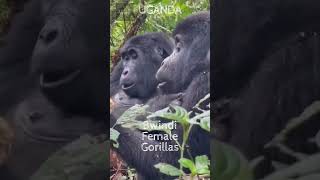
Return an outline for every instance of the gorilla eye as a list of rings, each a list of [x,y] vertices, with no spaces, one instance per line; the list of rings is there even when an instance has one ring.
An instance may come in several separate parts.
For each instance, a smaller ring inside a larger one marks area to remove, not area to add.
[[[129,53],[130,57],[133,57],[131,58],[136,59],[138,56],[136,51],[132,49],[128,51],[130,52]]]
[[[180,37],[181,36],[177,35],[175,37],[175,44],[178,45],[176,44],[180,43]]]
[[[158,54],[162,57],[164,56],[164,50],[162,48],[158,47],[157,48],[156,50]]]
[[[129,56],[124,54],[122,55],[122,59],[127,61],[128,59],[129,61]]]
[[[182,46],[181,37],[180,35],[176,35],[175,38],[176,51],[179,52],[180,51]]]

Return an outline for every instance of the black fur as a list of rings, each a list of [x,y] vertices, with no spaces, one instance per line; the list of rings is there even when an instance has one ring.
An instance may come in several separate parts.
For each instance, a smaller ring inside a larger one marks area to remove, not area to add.
[[[7,35],[4,39],[5,43],[0,50],[0,114],[14,125],[17,136],[12,156],[8,163],[10,171],[23,179],[28,178],[50,154],[58,148],[85,133],[95,133],[104,131],[107,123],[103,122],[105,117],[107,97],[107,64],[105,60],[107,49],[106,45],[107,40],[106,21],[106,2],[102,0],[93,1],[87,0],[78,0],[74,1],[64,0],[49,1],[45,0],[31,0],[24,8],[22,12],[15,17]]]
[[[224,98],[231,98],[232,102],[229,110],[231,115],[229,120],[224,121],[229,142],[238,148],[250,159],[262,154],[271,159],[276,159],[291,164],[295,159],[286,157],[274,151],[263,147],[277,133],[282,129],[289,119],[299,115],[309,105],[314,101],[319,99],[319,36],[311,31],[319,31],[317,20],[319,16],[320,3],[314,0],[300,1],[296,0],[290,1],[281,0],[277,1],[253,0],[240,1],[232,0],[214,2],[213,34],[215,34],[213,50],[213,70],[215,98],[219,101]],[[295,150],[307,153],[315,152],[315,146],[305,140],[319,131],[320,123],[313,118],[301,130],[294,130],[298,133],[285,142]],[[258,177],[267,172],[258,172]],[[308,33],[298,33],[304,30]]]
[[[163,33],[146,33],[146,34],[135,36],[128,40],[121,49],[121,60],[112,72],[110,85],[111,90],[110,94],[115,103],[116,106],[111,114],[111,125],[113,125],[116,119],[126,110],[133,105],[145,103],[151,98],[157,94],[156,88],[158,83],[155,77],[155,75],[163,60],[171,54],[173,49],[173,43],[171,39]],[[126,88],[127,85],[131,85],[133,87]]]
[[[302,1],[298,0],[286,1],[288,0],[273,0],[269,1],[263,0],[247,0],[243,1],[231,0],[219,0],[214,2],[213,7],[214,14],[213,29],[214,38],[213,41],[214,67],[213,71],[215,79],[214,81],[215,97],[219,98],[224,96],[233,95],[241,89],[256,70],[264,58],[274,51],[282,47],[287,40],[301,31],[319,31],[319,25],[317,22],[320,17],[320,2],[313,0]]]

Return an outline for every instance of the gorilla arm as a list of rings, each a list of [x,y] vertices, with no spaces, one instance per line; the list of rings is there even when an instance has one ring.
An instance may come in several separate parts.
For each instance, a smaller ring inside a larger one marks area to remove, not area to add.
[[[155,177],[166,177],[157,170],[154,165],[158,163],[168,163],[177,166],[179,155],[179,151],[142,151],[142,144],[145,143],[152,146],[157,145],[161,142],[159,141],[153,141],[146,139],[142,140],[143,135],[141,131],[132,130],[124,128],[116,128],[120,133],[118,140],[120,145],[117,151],[121,157],[125,157],[125,161],[132,167],[136,168],[137,172],[142,172],[144,178],[149,179]],[[167,142],[173,145],[176,143],[174,142]],[[146,167],[148,169],[146,172]]]

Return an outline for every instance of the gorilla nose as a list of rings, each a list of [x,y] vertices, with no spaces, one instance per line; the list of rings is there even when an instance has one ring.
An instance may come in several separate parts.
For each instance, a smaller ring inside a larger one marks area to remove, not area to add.
[[[128,70],[124,70],[122,74],[123,76],[127,76],[129,71]]]
[[[58,35],[59,34],[57,29],[45,28],[41,31],[41,32],[39,36],[39,41],[40,39],[43,43],[48,45],[49,44],[53,42],[57,39]]]

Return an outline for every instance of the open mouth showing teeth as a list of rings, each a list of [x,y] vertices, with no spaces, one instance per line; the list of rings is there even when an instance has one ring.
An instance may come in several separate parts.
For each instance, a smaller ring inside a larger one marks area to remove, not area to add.
[[[131,83],[129,84],[123,84],[122,87],[123,90],[127,90],[135,86],[135,83]]]
[[[40,74],[40,86],[46,88],[52,88],[57,87],[62,85],[67,84],[72,81],[77,77],[78,77],[81,71],[79,70],[72,70],[74,71],[66,70],[62,70],[58,71],[50,72],[45,72]]]

